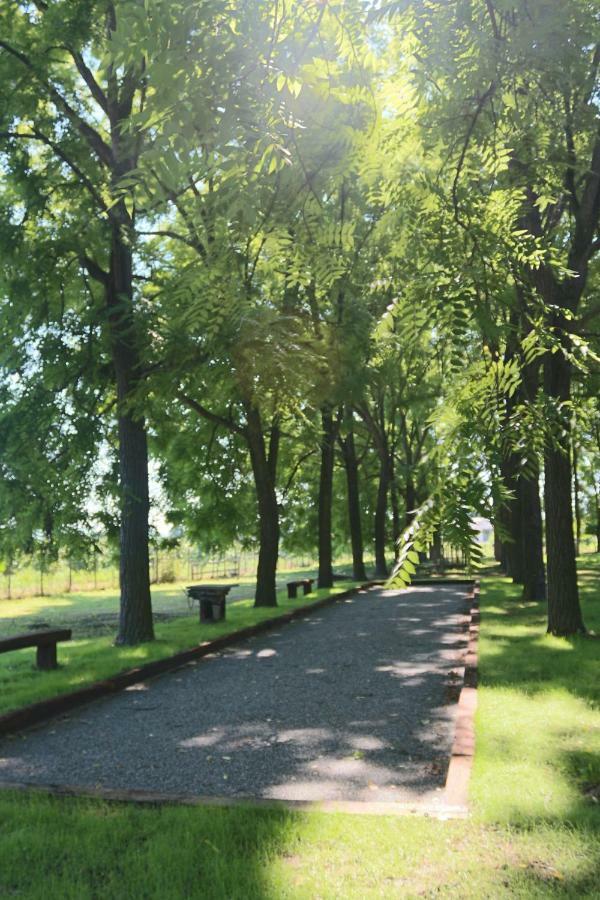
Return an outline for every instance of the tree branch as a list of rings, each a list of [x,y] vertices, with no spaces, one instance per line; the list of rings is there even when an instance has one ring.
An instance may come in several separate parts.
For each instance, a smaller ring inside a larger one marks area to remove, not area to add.
[[[290,489],[299,468],[310,456],[314,455],[317,451],[313,448],[300,456],[294,465],[285,487],[281,496],[286,497]]]
[[[105,114],[108,114],[108,101],[106,95],[96,80],[92,72],[86,64],[81,54],[68,47],[66,48],[72,57],[79,72],[82,78],[88,87],[93,98],[101,108]]]
[[[103,212],[110,216],[110,211],[97,191],[89,178],[75,162],[71,158],[67,156],[59,145],[35,127],[32,132],[22,132],[6,131],[0,132],[0,138],[9,139],[33,140],[41,142],[50,148],[73,172],[85,187]]]
[[[221,425],[229,430],[239,434],[244,435],[244,428],[231,420],[224,417],[209,410],[196,400],[190,397],[182,391],[177,391],[177,397],[189,408],[205,419],[214,423]]]
[[[94,280],[97,281],[106,287],[109,282],[109,274],[103,269],[92,259],[84,254],[80,254],[79,259],[80,263]]]
[[[499,41],[503,39],[499,28],[498,23],[496,16],[496,11],[491,0],[485,0],[485,3],[488,14],[492,28],[493,34],[495,39]]]
[[[463,226],[458,213],[458,184],[470,142],[478,120],[481,113],[487,101],[493,94],[495,90],[495,83],[492,81],[485,92],[479,97],[475,111],[472,117],[464,139],[462,148],[452,186],[452,197],[456,223]]]
[[[37,81],[44,86],[49,96],[56,105],[78,130],[103,165],[111,169],[114,162],[111,149],[98,132],[89,125],[71,106],[68,102],[50,81],[46,81],[37,71],[34,65],[26,54],[0,39],[0,48],[4,50],[29,70]]]

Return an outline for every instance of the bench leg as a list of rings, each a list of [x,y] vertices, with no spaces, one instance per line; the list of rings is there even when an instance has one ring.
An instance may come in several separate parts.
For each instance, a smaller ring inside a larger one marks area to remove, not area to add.
[[[38,669],[48,670],[57,668],[57,644],[53,643],[45,646],[37,646],[37,657],[36,661]]]
[[[213,606],[210,600],[201,599],[199,602],[199,619],[201,623],[213,621]]]
[[[213,621],[216,621],[225,619],[225,600],[221,601],[213,601],[212,608],[212,615]]]
[[[295,585],[288,585],[288,599],[295,599],[297,596],[297,586]]]
[[[304,595],[310,594],[312,591],[312,586],[310,582],[305,582],[303,585],[303,589]]]

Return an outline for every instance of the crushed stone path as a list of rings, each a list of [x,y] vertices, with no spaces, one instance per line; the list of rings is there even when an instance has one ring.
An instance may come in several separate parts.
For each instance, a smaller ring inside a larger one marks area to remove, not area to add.
[[[457,688],[460,684],[467,634],[460,628],[467,605],[464,585],[417,586],[405,591],[369,590],[170,673],[78,710],[35,729],[0,740],[0,781],[154,791],[162,793],[319,801],[436,802],[444,785],[453,738]]]

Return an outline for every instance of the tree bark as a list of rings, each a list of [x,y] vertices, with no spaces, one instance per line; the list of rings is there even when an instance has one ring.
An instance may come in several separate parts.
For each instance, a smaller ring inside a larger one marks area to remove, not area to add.
[[[502,504],[498,511],[498,519],[505,536],[502,542],[502,566],[506,575],[512,578],[514,584],[523,584],[522,546],[521,535],[521,504],[519,479],[516,473],[517,460],[514,455],[509,453],[502,461],[500,467],[505,486],[512,492],[513,497]]]
[[[573,480],[574,496],[575,528],[575,540],[576,556],[580,555],[581,538],[582,530],[582,522],[580,500],[579,467],[578,466],[578,448],[575,440],[573,438],[572,443],[572,458]]]
[[[503,561],[502,541],[498,533],[497,528],[494,528],[494,558],[500,565]]]
[[[114,201],[110,211],[110,264],[105,286],[109,338],[116,385],[119,449],[120,498],[121,502],[120,547],[120,620],[116,644],[134,645],[154,638],[150,588],[149,553],[149,494],[147,437],[145,419],[134,407],[141,376],[140,336],[137,330],[133,298],[133,248],[135,244],[135,212],[129,210],[122,194],[122,178],[136,169],[139,140],[132,130],[124,127],[132,112],[134,94],[139,82],[139,73],[131,69],[123,73],[120,81],[112,68],[107,75],[106,109],[110,124],[110,149],[111,189]],[[116,29],[114,10],[108,14],[108,25],[111,32]]]
[[[519,484],[521,523],[521,559],[523,570],[523,601],[542,601],[546,599],[546,577],[544,561],[542,513],[539,488],[539,462],[536,455],[531,461],[526,472],[522,471],[519,478]],[[535,403],[540,388],[540,361],[524,362],[523,369],[523,381],[521,390],[526,401],[531,404]],[[522,312],[521,327],[524,333],[528,334],[531,327],[526,315],[526,307],[527,299],[524,291],[520,291],[518,295],[520,299]]]
[[[366,581],[366,572],[364,562],[364,550],[361,519],[359,477],[353,427],[350,419],[344,438],[339,438],[346,475],[348,508],[349,527],[351,542],[353,565],[353,580],[358,581]]]
[[[389,484],[389,467],[387,458],[381,457],[380,462],[379,480],[376,505],[374,531],[375,547],[375,578],[387,578],[389,573],[385,554],[386,540],[387,500]]]
[[[524,513],[523,508],[524,501],[523,494],[523,480],[520,473],[513,478],[514,492],[514,498],[510,504],[510,510],[511,532],[513,540],[510,546],[512,555],[512,568],[511,575],[514,584],[523,585],[525,578],[525,568],[523,554],[523,542],[524,536],[522,526]]]
[[[393,449],[390,448],[388,458],[390,484],[389,485],[389,495],[391,504],[392,518],[392,526],[394,553],[394,562],[398,561],[400,552],[399,541],[403,530],[401,522],[400,507],[399,489]]]
[[[319,560],[318,577],[318,588],[333,587],[332,547],[332,518],[333,482],[335,428],[331,408],[323,408],[321,412],[322,433],[321,438],[321,456],[318,507],[318,556]]]
[[[521,555],[523,566],[523,600],[528,601],[541,601],[546,599],[546,584],[543,554],[543,528],[540,497],[539,492],[539,476],[537,472],[526,477],[522,475],[520,479],[521,513],[521,540],[522,544]]]
[[[259,550],[254,607],[277,607],[276,579],[280,534],[279,509],[276,492],[276,476],[280,434],[277,424],[272,424],[268,450],[266,444],[263,426],[259,410],[250,404],[246,404],[247,425],[245,433],[249,449],[256,490],[259,525]]]
[[[548,576],[548,632],[557,635],[569,635],[585,632],[579,600],[573,525],[571,478],[572,473],[569,449],[569,438],[570,434],[568,417],[564,416],[562,423],[563,437],[560,443],[558,438],[548,446],[545,455],[545,477],[544,498],[546,525],[547,566]],[[557,403],[566,403],[570,399],[571,379],[570,363],[559,351],[547,356],[544,366],[544,384],[546,395]]]
[[[434,565],[436,571],[441,572],[443,567],[443,558],[442,535],[440,528],[436,528],[433,534],[433,538],[429,553],[429,559]]]
[[[122,228],[113,224],[110,273],[106,291],[112,355],[117,391],[121,514],[120,537],[120,619],[116,644],[133,645],[154,639],[150,589],[149,554],[149,499],[147,435],[144,418],[133,410],[133,398],[138,382],[140,369],[133,316],[132,262],[131,244],[125,240]],[[125,229],[128,216],[123,207],[122,220]]]
[[[405,522],[406,526],[410,525],[414,517],[414,514],[417,503],[415,487],[410,473],[407,477],[405,489]]]
[[[596,552],[600,554],[600,494],[597,487],[596,476],[594,472],[594,494],[595,500],[596,522],[595,529],[596,535],[597,547]]]

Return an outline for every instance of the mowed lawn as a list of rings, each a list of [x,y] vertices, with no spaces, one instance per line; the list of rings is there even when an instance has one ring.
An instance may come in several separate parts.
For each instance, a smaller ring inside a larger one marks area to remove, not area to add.
[[[435,897],[472,898],[598,897],[600,893],[600,683],[600,640],[577,638],[569,641],[545,636],[543,606],[520,604],[519,591],[503,579],[485,578],[482,587],[481,677],[477,718],[477,753],[472,782],[472,817],[468,820],[441,821],[432,819],[360,816],[271,810],[163,807],[151,808],[0,793],[0,896],[31,898],[244,898],[388,898]],[[598,557],[588,557],[581,564],[582,595],[588,627],[600,630],[600,582]]]

